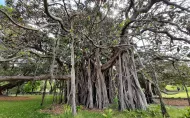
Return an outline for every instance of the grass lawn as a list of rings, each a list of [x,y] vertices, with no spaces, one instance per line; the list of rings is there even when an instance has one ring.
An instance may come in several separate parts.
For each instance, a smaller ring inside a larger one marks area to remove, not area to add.
[[[0,101],[0,118],[50,118],[50,115],[49,114],[39,113],[38,110],[45,107],[49,106],[51,104],[50,97],[51,96],[47,96],[45,100],[44,105],[43,107],[40,106],[41,100],[41,96],[30,96],[30,97],[34,98],[30,100],[16,101]]]
[[[51,102],[50,96],[47,96],[45,102],[44,107],[40,107],[41,97],[42,96],[30,96],[35,99],[33,99],[22,101],[0,101],[0,118],[72,118],[70,107],[67,108],[69,109],[64,109],[64,113],[59,115],[56,115],[44,113],[40,113],[39,110],[45,108],[46,106],[46,108],[50,106]],[[79,109],[78,114],[75,118],[161,118],[162,116],[161,114],[159,105],[150,105],[146,111],[138,110],[134,111],[130,111],[118,112],[117,110],[113,110],[109,109],[103,111],[93,110],[91,111]],[[178,118],[183,115],[182,114],[186,113],[187,109],[181,108],[170,107],[168,106],[167,108],[171,117],[172,118]]]
[[[187,95],[185,91],[182,91],[177,94],[169,95],[162,93],[162,96],[166,98],[187,98]],[[190,96],[190,91],[189,94]]]
[[[179,86],[172,85],[167,85],[165,88],[168,90],[177,90],[177,87]],[[190,91],[190,87],[187,87],[188,91]],[[181,90],[181,86],[178,87],[180,87]]]
[[[179,93],[171,95],[169,95],[162,93],[162,96],[168,98],[187,98],[187,95],[185,91],[184,90],[182,91],[183,90],[179,91]],[[169,85],[167,85],[166,88],[168,90],[172,90],[170,91],[174,90],[177,90],[177,86]],[[187,87],[189,95],[190,95],[190,87]]]

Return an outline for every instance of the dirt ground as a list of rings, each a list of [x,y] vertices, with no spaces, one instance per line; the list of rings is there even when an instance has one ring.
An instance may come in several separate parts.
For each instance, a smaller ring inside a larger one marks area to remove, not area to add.
[[[171,98],[173,99],[164,99],[164,103],[168,105],[175,106],[188,106],[188,100],[186,99],[175,99]],[[159,104],[159,100],[158,99],[155,100],[157,104],[158,102]]]
[[[0,101],[16,101],[27,100],[34,99],[32,97],[26,96],[16,96],[18,97],[14,96],[0,96]]]
[[[41,109],[40,112],[44,113],[57,114],[62,114],[64,112],[63,107],[63,105],[53,105],[50,107],[45,109]]]
[[[188,106],[188,102],[187,99],[164,99],[165,104],[175,106]],[[27,100],[34,99],[32,97],[28,96],[16,96],[18,97],[12,96],[0,96],[0,101],[16,101]],[[159,100],[157,99],[154,100],[156,101],[154,102],[159,103]],[[55,106],[55,108],[59,107],[61,106]]]

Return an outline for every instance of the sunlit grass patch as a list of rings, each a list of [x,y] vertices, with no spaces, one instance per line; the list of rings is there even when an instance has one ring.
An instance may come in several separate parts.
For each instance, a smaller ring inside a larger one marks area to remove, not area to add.
[[[22,101],[0,101],[0,118],[47,118],[51,116],[48,114],[43,113],[39,113],[38,110],[43,108],[51,104],[51,100],[50,98],[52,97],[48,96],[47,96],[44,103],[45,103],[43,107],[40,106],[41,100],[41,96],[31,96],[33,99],[34,97],[34,99]]]

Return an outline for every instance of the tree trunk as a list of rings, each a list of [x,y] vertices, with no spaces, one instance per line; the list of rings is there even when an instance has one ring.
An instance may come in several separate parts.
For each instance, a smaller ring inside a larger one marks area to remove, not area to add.
[[[152,74],[154,75],[152,75],[156,90],[160,100],[161,110],[162,114],[164,118],[166,117],[170,117],[165,106],[162,95],[161,96],[161,92],[160,89],[158,85],[158,81],[156,73],[153,66],[151,64],[152,70],[153,68],[153,73]]]
[[[60,85],[61,83],[60,88],[60,93],[59,104],[63,103],[63,98],[64,86],[64,81],[61,81]]]
[[[70,93],[71,95],[71,83],[72,82],[68,81],[66,83],[67,87],[66,85],[66,98],[65,96],[66,100],[65,98],[65,103],[70,104],[71,103],[72,105],[71,101],[70,97],[71,99],[70,95],[71,97]]]
[[[43,105],[46,92],[47,82],[47,80],[45,80],[43,92],[42,96],[41,107]]]
[[[0,96],[3,95],[3,90],[0,89]]]
[[[57,80],[56,79],[54,83],[52,83],[53,81],[50,83],[54,84],[53,87],[53,91],[52,89],[53,95],[53,103],[57,103],[57,90],[58,84],[59,84]]]
[[[121,62],[122,64],[121,59],[121,53],[119,56],[119,71],[118,84],[118,94],[119,102],[118,100],[119,104],[119,110],[123,111],[123,109],[124,111],[126,107],[124,103],[124,99],[123,86],[123,82],[122,71],[122,67]]]
[[[72,101],[72,114],[75,115],[77,114],[76,109],[76,103],[75,98],[76,100],[75,95],[76,91],[75,86],[75,67],[74,62],[75,64],[74,59],[74,39],[72,36],[71,50],[71,63],[72,67],[71,70],[71,87]]]
[[[91,74],[91,63],[89,58],[88,62],[88,66],[87,70],[88,74],[88,95],[89,99],[88,97],[89,101],[89,105],[88,106],[87,104],[88,108],[93,108],[93,100],[92,91],[92,87]]]
[[[148,104],[149,102],[149,104],[154,102],[153,99],[152,85],[152,82],[151,84],[150,80],[147,79],[143,72],[141,72],[143,82],[145,83],[143,84],[144,86],[145,91],[144,91],[146,98]]]
[[[113,76],[114,76],[112,71],[114,70],[111,68],[107,69],[109,70],[104,71],[104,73],[107,89],[108,95],[109,103],[113,103],[116,93],[115,95],[116,90],[115,92],[115,85],[114,87],[115,81],[115,80]]]
[[[123,110],[127,108],[128,109],[146,109],[147,105],[147,102],[144,94],[141,88],[137,75],[137,73],[135,65],[134,54],[132,49],[127,48],[125,52],[121,55],[121,62],[119,58],[119,65],[121,65],[121,66],[118,73],[119,73],[119,83],[120,87],[119,85],[118,91],[120,96],[119,99],[119,110]],[[122,101],[124,101],[124,105],[123,106]],[[120,85],[121,83],[123,85]]]
[[[107,94],[107,90],[105,82],[105,79],[101,70],[101,63],[99,57],[100,56],[99,53],[99,49],[97,49],[96,52],[95,57],[96,55],[96,66],[95,64],[96,68],[96,73],[97,71],[96,76],[96,94],[97,106],[99,109],[106,108],[109,104],[108,96]]]
[[[152,91],[151,82],[148,80],[146,80],[146,82],[145,95],[147,100],[147,104],[148,102],[149,104],[154,102],[153,99],[153,95]]]
[[[17,96],[20,91],[20,85],[18,83],[16,94],[15,96],[17,97]]]

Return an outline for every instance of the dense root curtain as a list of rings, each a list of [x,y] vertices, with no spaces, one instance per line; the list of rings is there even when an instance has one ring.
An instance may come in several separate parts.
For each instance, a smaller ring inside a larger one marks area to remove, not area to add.
[[[105,78],[103,74],[101,69],[101,65],[100,58],[99,49],[97,49],[96,52],[95,57],[96,55],[96,62],[95,66],[96,70],[96,84],[95,82],[96,90],[96,104],[99,109],[105,108],[108,107],[109,103],[107,91],[105,80]]]
[[[132,49],[127,48],[127,49],[123,54],[119,55],[118,63],[117,66],[118,66],[117,70],[119,74],[118,81],[118,88],[119,110],[124,111],[122,110],[129,109],[146,109],[147,105],[147,102],[144,94],[142,90],[137,76],[137,72],[135,64],[134,53]]]

